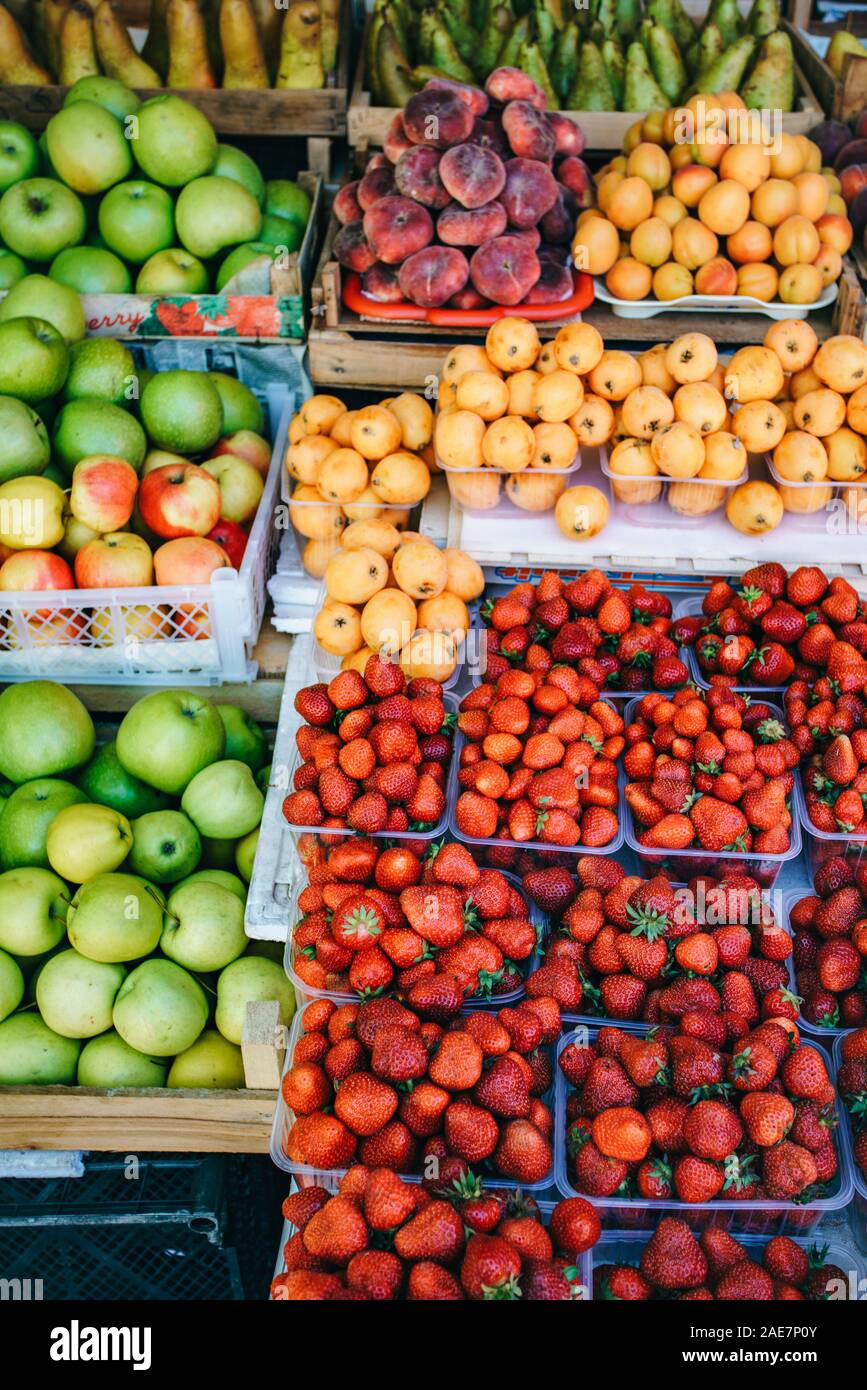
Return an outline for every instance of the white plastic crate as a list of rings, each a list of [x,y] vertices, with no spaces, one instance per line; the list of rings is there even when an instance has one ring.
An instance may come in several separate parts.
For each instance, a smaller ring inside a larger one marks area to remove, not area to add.
[[[289,383],[289,360],[275,356],[271,380],[255,383],[266,406],[272,453],[263,493],[240,568],[216,571],[210,584],[38,592],[3,593],[0,605],[0,683],[48,678],[70,683],[131,685],[160,683],[213,684],[253,680],[257,671],[251,655],[262,623],[280,482],[290,420],[298,400],[306,394],[304,380],[297,368],[295,382]],[[206,345],[183,343],[181,360],[170,364],[202,369],[235,367],[238,377],[253,386],[241,351],[234,355],[222,345],[218,362]]]

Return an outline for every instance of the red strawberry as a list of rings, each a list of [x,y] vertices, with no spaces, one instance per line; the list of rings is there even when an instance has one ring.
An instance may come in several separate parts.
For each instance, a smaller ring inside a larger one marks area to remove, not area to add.
[[[461,1283],[469,1298],[475,1300],[513,1300],[521,1297],[519,1279],[521,1272],[521,1257],[513,1245],[502,1237],[478,1234],[469,1237],[460,1273]]]
[[[715,851],[737,848],[747,848],[744,842],[748,829],[748,823],[743,813],[737,808],[710,796],[701,796],[690,809],[688,813],[698,839],[703,848]]]
[[[523,1183],[536,1183],[546,1178],[552,1169],[553,1153],[549,1140],[527,1119],[514,1119],[507,1122],[501,1130],[499,1143],[494,1155],[494,1164],[497,1172]]]
[[[424,939],[436,948],[447,947],[459,941],[464,934],[463,903],[461,895],[452,885],[431,883],[417,885],[404,890],[400,895],[400,905],[411,927]]]
[[[460,1217],[449,1202],[433,1199],[395,1233],[394,1249],[401,1258],[407,1260],[435,1260],[450,1263],[460,1255],[464,1248],[464,1229]]]
[[[707,1260],[697,1240],[685,1222],[675,1217],[662,1217],[641,1255],[640,1268],[642,1274],[652,1286],[669,1291],[694,1288],[703,1284],[708,1274]]]
[[[813,1157],[807,1149],[788,1140],[784,1140],[766,1151],[763,1167],[763,1181],[769,1196],[776,1200],[791,1201],[817,1180],[817,1169]]]
[[[460,1283],[451,1273],[440,1264],[430,1261],[422,1260],[411,1265],[407,1287],[407,1300],[412,1301],[449,1301],[462,1300],[464,1296]]]

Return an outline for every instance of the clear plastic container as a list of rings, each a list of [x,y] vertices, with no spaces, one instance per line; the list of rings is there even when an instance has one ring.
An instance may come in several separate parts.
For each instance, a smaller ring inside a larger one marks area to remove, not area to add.
[[[780,854],[756,854],[733,851],[709,851],[697,846],[684,849],[670,849],[662,850],[645,847],[640,843],[631,808],[624,794],[622,798],[622,826],[627,844],[636,852],[643,868],[651,874],[662,873],[676,881],[688,880],[696,875],[712,874],[723,864],[737,865],[741,871],[754,877],[762,887],[772,887],[783,865],[799,855],[802,847],[800,799],[801,795],[799,778],[795,777],[791,803],[790,845],[788,850]],[[628,704],[624,718],[627,725],[634,721],[637,700]],[[783,712],[776,706],[768,702],[775,716],[785,723]]]
[[[573,484],[574,474],[580,470],[582,462],[580,447],[576,438],[576,453],[568,467],[559,469],[534,467],[517,470],[510,470],[487,464],[480,468],[459,468],[446,465],[435,452],[436,464],[445,475],[451,498],[467,512],[485,515],[495,510],[513,522],[524,511],[539,513],[553,510],[560,493]],[[526,479],[539,479],[539,487],[530,489],[525,501],[535,504],[530,506],[514,500],[513,491],[527,490]],[[560,479],[562,486],[541,482],[543,480]],[[510,486],[512,479],[518,480]]]
[[[660,1213],[675,1213],[687,1220],[693,1211],[712,1211],[716,1224],[735,1230],[748,1230],[769,1235],[811,1230],[826,1214],[841,1211],[851,1202],[854,1190],[851,1155],[845,1141],[835,1140],[838,1168],[830,1194],[807,1205],[774,1200],[766,1196],[754,1201],[720,1198],[702,1208],[673,1198],[662,1200],[633,1197],[597,1197],[579,1192],[572,1183],[566,1145],[566,1105],[570,1087],[559,1066],[559,1055],[572,1041],[583,1047],[595,1040],[599,1026],[585,1026],[561,1036],[556,1055],[555,1182],[563,1196],[581,1196],[598,1208],[603,1226],[617,1228],[654,1229]],[[644,1037],[654,1030],[648,1025],[618,1025],[621,1030],[635,1036]],[[827,1049],[812,1036],[809,1043],[825,1053],[830,1077],[836,1078],[836,1067]],[[838,1118],[843,1106],[837,1101]],[[838,1127],[831,1134],[839,1135]]]
[[[449,831],[453,836],[470,846],[491,846],[524,850],[540,850],[579,855],[583,854],[613,856],[620,850],[624,842],[624,811],[622,770],[618,769],[618,799],[616,811],[618,818],[618,831],[609,843],[600,847],[589,847],[580,842],[572,846],[560,845],[539,840],[519,841],[501,838],[475,838],[467,835],[458,828],[456,818],[456,807],[458,799],[463,790],[458,780],[460,765],[460,754],[466,740],[461,732],[457,730],[447,790]]]
[[[599,451],[601,472],[609,479],[614,505],[622,518],[637,527],[659,530],[682,529],[693,531],[700,529],[709,516],[713,516],[723,508],[731,491],[747,481],[749,474],[746,465],[740,477],[732,481],[700,478],[675,479],[661,473],[650,477],[634,477],[613,472],[610,467],[608,445],[602,445]],[[684,505],[693,509],[684,512]]]
[[[812,895],[812,889],[808,884],[799,889],[790,889],[782,894],[781,913],[781,924],[790,935],[794,935],[791,923],[791,913],[793,906],[807,896]],[[829,1039],[828,1045],[831,1046],[831,1041],[852,1031],[848,1028],[830,1027],[808,1021],[800,1012],[797,1022],[799,1028],[814,1037]],[[796,974],[792,956],[784,963],[789,967],[790,979],[789,986],[793,993],[798,995]]]
[[[358,994],[347,985],[345,990],[321,990],[314,988],[300,978],[295,971],[294,927],[298,919],[297,899],[303,887],[299,883],[290,906],[290,927],[284,955],[284,965],[286,973],[298,993],[310,999],[327,998],[339,1004],[360,1002]],[[526,902],[529,919],[536,929],[537,948],[525,961],[514,962],[524,979],[541,965],[545,942],[548,932],[548,918],[522,890],[520,878],[512,873],[503,872],[511,886],[521,892]],[[523,984],[519,987],[502,994],[497,994],[490,997],[470,997],[465,1000],[465,1010],[494,1009],[510,1005],[524,998],[526,992]]]
[[[867,480],[841,482],[826,478],[820,481],[792,482],[786,479],[778,472],[770,455],[765,455],[765,461],[770,477],[780,493],[785,512],[798,518],[796,524],[800,534],[824,537],[831,541],[835,532],[859,532],[859,517],[863,523],[867,520]]]
[[[681,649],[682,658],[686,661],[692,681],[703,690],[711,688],[710,677],[701,669],[694,647],[688,646]],[[674,617],[678,619],[689,616],[702,616],[702,595],[692,595],[680,599],[676,607]],[[733,686],[734,691],[748,694],[769,693],[778,695],[784,692],[785,686],[767,686],[746,683]]]
[[[595,1270],[604,1265],[617,1264],[638,1265],[649,1236],[646,1231],[626,1230],[605,1230],[596,1244],[589,1253],[591,1260],[591,1281]],[[822,1233],[818,1240],[795,1236],[793,1241],[808,1252],[817,1244],[826,1249],[825,1262],[835,1265],[845,1272],[850,1282],[850,1299],[855,1300],[864,1296],[862,1282],[867,1272],[862,1256],[851,1246],[844,1245],[838,1240],[826,1240]],[[695,1233],[709,1227],[717,1227],[721,1224],[716,1209],[712,1207],[697,1207],[689,1212],[688,1223]],[[737,1236],[756,1263],[760,1263],[769,1235],[746,1234]]]
[[[278,1092],[270,1141],[270,1154],[275,1165],[286,1172],[319,1180],[325,1175],[323,1171],[296,1162],[288,1158],[285,1151],[285,1143],[296,1117],[284,1099],[282,1085]],[[520,1188],[525,1191],[540,1192],[551,1188],[555,1181],[556,1145],[552,1139],[552,1146],[555,1150],[555,1162],[546,1178],[536,1183],[520,1183],[512,1179],[502,1177],[489,1170],[479,1170],[483,1186],[513,1190]],[[291,1069],[296,1044],[303,1031],[303,1017],[311,1003],[305,1003],[304,1007],[297,1010],[294,1016],[287,1044],[283,1076]],[[554,1112],[555,1094],[555,1085],[541,1098]],[[347,1169],[329,1170],[327,1176],[341,1177]],[[407,1181],[420,1181],[420,1175],[400,1174]],[[553,1049],[548,1049],[549,1055],[553,1055]]]
[[[401,506],[374,501],[359,501],[349,504],[352,515],[348,515],[341,504],[329,502],[324,499],[297,499],[294,495],[301,485],[291,480],[292,492],[286,489],[286,511],[294,534],[300,562],[307,573],[321,579],[328,557],[340,549],[340,536],[351,520],[381,519],[390,522],[400,530],[408,529],[418,506]]]
[[[848,833],[842,832],[838,834],[824,831],[815,826],[811,820],[806,798],[803,780],[806,769],[802,769],[796,783],[799,791],[798,810],[806,844],[808,865],[811,877],[828,858],[843,857],[857,865],[867,852],[867,837],[856,837]]]
[[[839,1106],[841,1121],[838,1128],[849,1162],[854,1189],[854,1194],[850,1210],[853,1230],[860,1249],[867,1253],[867,1179],[854,1159],[853,1149],[854,1143],[854,1135],[851,1117],[841,1099]],[[833,1047],[835,1078],[842,1061],[843,1035],[836,1037]]]

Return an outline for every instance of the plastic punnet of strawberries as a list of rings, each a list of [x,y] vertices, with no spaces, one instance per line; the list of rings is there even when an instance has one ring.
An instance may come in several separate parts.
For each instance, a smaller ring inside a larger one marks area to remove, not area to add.
[[[542,1098],[552,1085],[553,1071],[548,1048],[560,1035],[560,1013],[554,999],[538,998],[492,1012],[477,1010],[456,1018],[452,991],[442,1000],[440,979],[429,979],[425,1006],[408,1007],[388,997],[339,1007],[331,1000],[317,1000],[307,1006],[302,1017],[302,1031],[282,1083],[282,1097],[294,1116],[283,1146],[291,1162],[325,1172],[346,1169],[354,1162],[404,1173],[429,1172],[434,1165],[440,1178],[456,1179],[475,1170],[530,1186],[549,1179],[553,1163],[553,1112]]]
[[[303,987],[334,993],[356,993],[363,998],[392,991],[410,1002],[428,999],[431,980],[435,980],[442,1010],[451,994],[456,1013],[462,1003],[524,991],[521,971],[538,947],[537,929],[521,891],[498,870],[479,867],[466,846],[456,843],[403,840],[392,846],[368,838],[352,837],[327,849],[325,862],[309,871],[309,882],[299,895],[299,917],[292,936],[294,970]]]
[[[575,879],[559,866],[532,871],[523,878],[524,891],[559,923],[559,931],[549,937],[543,965],[527,977],[526,990],[531,999],[539,992],[553,996],[564,1013],[623,1021],[678,1024],[682,1032],[722,1046],[731,1038],[743,1036],[761,1019],[785,1017],[796,1021],[800,1002],[791,991],[787,962],[792,953],[792,937],[778,922],[756,879],[736,872],[721,880],[700,876],[679,887],[661,875],[648,879],[630,875],[613,859],[585,856],[577,859]]]
[[[487,673],[491,681],[518,662],[528,669],[547,671],[555,664],[566,663],[598,689],[624,690],[673,689],[684,685],[690,677],[672,637],[672,605],[665,595],[636,583],[624,590],[615,587],[603,571],[591,569],[567,583],[557,572],[544,572],[538,584],[520,583],[503,596],[487,600],[480,611],[487,628]]]
[[[841,1062],[838,1072],[837,1083],[842,1102],[848,1113],[851,1122],[853,1156],[863,1183],[867,1183],[867,1028],[861,1027],[843,1037],[841,1045]]]
[[[681,1032],[640,1037],[606,1025],[589,1046],[567,1041],[558,1063],[568,1084],[565,1143],[570,1177],[577,1191],[591,1197],[708,1203],[720,1200],[805,1204],[823,1197],[838,1173],[838,1159],[831,1131],[836,1093],[822,1051],[800,1041],[794,1023],[767,1019],[726,1046]]]
[[[276,1276],[270,1288],[273,1300],[498,1301],[565,1301],[590,1298],[576,1261],[599,1240],[600,1220],[593,1206],[579,1197],[559,1201],[546,1221],[529,1194],[483,1189],[478,1181],[465,1177],[408,1184],[389,1168],[350,1167],[335,1194],[320,1186],[306,1187],[283,1200],[283,1217],[296,1229],[284,1246],[285,1272]]]
[[[771,1301],[845,1299],[849,1296],[849,1275],[838,1266],[825,1262],[825,1250],[812,1245],[809,1249],[785,1235],[774,1236],[760,1247],[743,1244],[722,1227],[708,1227],[696,1235],[685,1220],[664,1216],[642,1250],[639,1263],[607,1263],[593,1266],[594,1299],[636,1301],[675,1299],[679,1301]]]
[[[867,836],[865,801],[867,794],[867,660],[848,643],[833,639],[829,644],[825,672],[810,684],[803,680],[794,681],[785,693],[784,704],[793,739],[801,755],[805,805],[812,825],[822,832],[835,835]]]
[[[627,748],[623,760],[628,779],[624,795],[639,828],[638,846],[661,851],[684,850],[696,845],[707,851],[783,855],[790,849],[791,799],[799,753],[773,708],[762,702],[749,703],[744,696],[725,686],[705,691],[683,690],[672,695],[652,694],[640,698],[625,733]]]
[[[859,1027],[867,1022],[867,863],[854,864],[842,856],[824,860],[814,874],[814,891],[792,904],[789,915],[793,939],[796,988],[802,999],[801,1007],[803,1018],[810,1024],[831,1029]]]
[[[454,810],[454,828],[465,838],[519,843],[540,842],[553,846],[599,848],[609,845],[619,832],[617,770],[616,760],[624,746],[622,717],[610,704],[597,698],[597,688],[571,667],[557,665],[548,671],[508,670],[474,688],[460,702],[457,726],[465,741],[459,756],[459,792]]]
[[[296,732],[296,743],[302,762],[294,772],[294,790],[283,800],[283,816],[290,825],[353,830],[367,835],[409,830],[430,831],[442,818],[446,805],[445,786],[451,757],[453,716],[445,711],[440,683],[423,677],[407,681],[399,665],[375,654],[369,658],[363,675],[350,669],[339,672],[329,684],[316,684],[300,690],[294,706],[305,722]]]
[[[836,638],[860,652],[867,652],[867,608],[852,585],[841,576],[829,580],[819,567],[803,566],[788,574],[782,565],[770,561],[747,570],[737,582],[715,581],[702,599],[702,615],[685,615],[675,620],[671,636],[679,645],[693,648],[699,668],[709,682],[743,686],[786,687],[793,679],[811,684],[825,672],[830,645]]]

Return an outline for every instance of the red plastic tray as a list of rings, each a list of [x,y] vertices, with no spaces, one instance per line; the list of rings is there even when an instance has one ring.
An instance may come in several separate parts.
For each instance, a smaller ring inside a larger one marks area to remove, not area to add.
[[[396,303],[383,303],[363,294],[359,275],[350,271],[343,276],[343,299],[347,308],[360,316],[394,322],[414,321],[440,327],[475,328],[488,327],[502,317],[516,315],[538,322],[573,318],[593,302],[595,290],[592,277],[584,272],[573,272],[574,290],[569,298],[551,304],[502,306],[494,305],[478,310],[461,310],[447,307],[427,308],[408,302]]]

